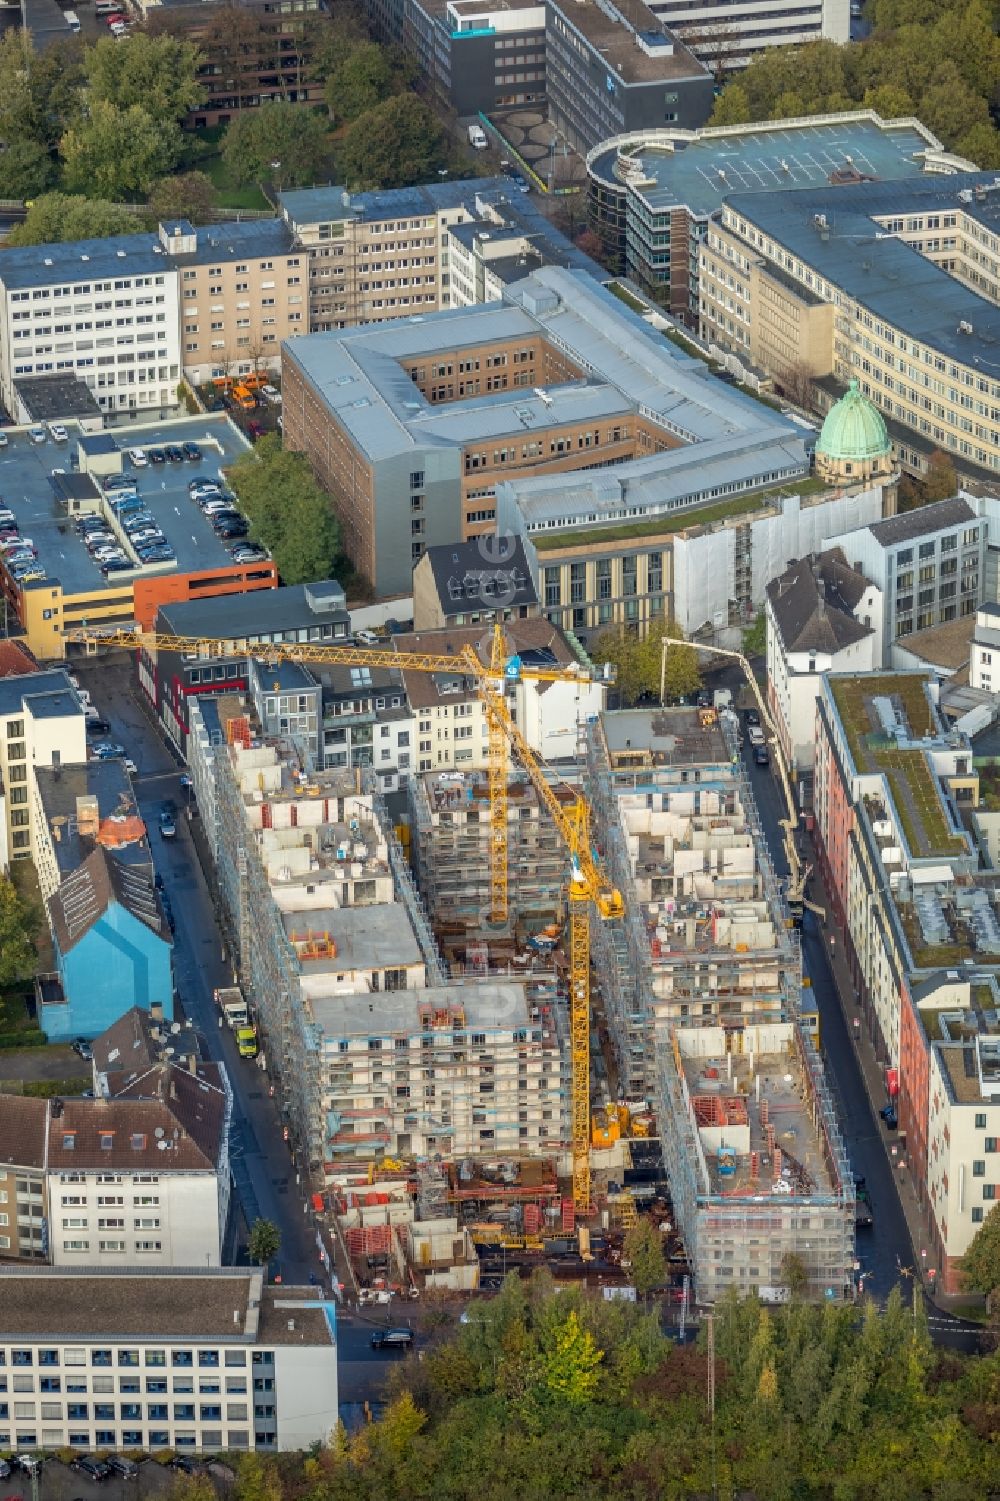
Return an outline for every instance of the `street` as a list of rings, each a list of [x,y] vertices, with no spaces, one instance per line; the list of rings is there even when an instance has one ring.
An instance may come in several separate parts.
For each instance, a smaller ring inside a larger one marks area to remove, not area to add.
[[[91,664],[81,661],[73,669],[111,727],[111,738],[123,744],[139,769],[134,785],[156,865],[175,915],[175,982],[183,1010],[202,1040],[205,1056],[225,1062],[234,1097],[231,1143],[234,1181],[248,1224],[259,1216],[273,1221],[281,1230],[280,1271],[285,1282],[302,1282],[319,1269],[306,1193],[296,1185],[296,1174],[266,1080],[254,1061],[240,1058],[230,1029],[218,1027],[219,1014],[213,998],[214,987],[233,983],[233,971],[223,957],[222,941],[212,901],[185,816],[178,817],[176,839],[164,841],[157,830],[157,816],[164,799],[173,799],[179,811],[185,809],[186,793],[180,788],[178,765],[152,722],[134,696],[131,666],[124,660]]]

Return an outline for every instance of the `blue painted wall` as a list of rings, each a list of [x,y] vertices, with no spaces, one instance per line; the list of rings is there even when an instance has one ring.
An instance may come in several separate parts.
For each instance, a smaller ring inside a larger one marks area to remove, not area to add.
[[[67,1004],[39,1007],[39,1024],[51,1041],[96,1037],[134,1005],[149,1011],[152,1002],[161,1002],[165,1021],[173,1019],[172,946],[114,901],[86,935],[64,956],[56,946],[56,960]]]

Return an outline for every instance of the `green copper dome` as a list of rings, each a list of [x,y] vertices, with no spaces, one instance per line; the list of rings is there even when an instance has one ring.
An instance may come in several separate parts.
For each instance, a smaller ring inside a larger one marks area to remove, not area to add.
[[[826,416],[816,448],[817,455],[834,462],[863,463],[887,456],[890,452],[891,446],[884,420],[877,409],[860,391],[857,380],[852,379],[846,393],[832,408]]]

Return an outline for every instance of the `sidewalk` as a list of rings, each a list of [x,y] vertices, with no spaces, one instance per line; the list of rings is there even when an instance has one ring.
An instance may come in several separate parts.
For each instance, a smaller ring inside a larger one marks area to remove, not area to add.
[[[926,1298],[943,1312],[959,1312],[962,1306],[978,1299],[938,1292],[927,1274],[931,1267],[939,1274],[936,1251],[926,1211],[919,1202],[913,1187],[905,1151],[892,1149],[899,1144],[885,1128],[878,1113],[886,1102],[885,1078],[870,1037],[864,1025],[846,955],[846,944],[843,932],[832,918],[833,903],[824,881],[811,835],[801,831],[799,837],[803,853],[813,866],[810,881],[817,904],[824,907],[828,915],[824,929],[826,955],[840,1004],[854,1047],[883,1148],[892,1168],[897,1193],[909,1234],[911,1250],[910,1266],[920,1276]],[[830,938],[836,940],[831,951]]]

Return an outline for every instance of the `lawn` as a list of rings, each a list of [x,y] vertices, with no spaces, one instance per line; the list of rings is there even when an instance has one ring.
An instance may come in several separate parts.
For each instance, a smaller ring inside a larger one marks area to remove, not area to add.
[[[531,541],[539,553],[600,543],[614,542],[674,533],[690,527],[710,524],[772,505],[786,495],[805,495],[825,490],[827,486],[814,478],[804,476],[801,481],[770,490],[752,492],[710,505],[695,506],[658,516],[639,522],[531,535]]]
[[[224,127],[211,127],[197,130],[196,135],[211,149],[193,164],[210,178],[219,194],[220,206],[234,209],[263,210],[271,207],[257,184],[242,186],[234,182],[219,149]]]

